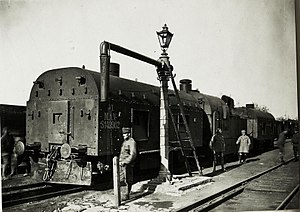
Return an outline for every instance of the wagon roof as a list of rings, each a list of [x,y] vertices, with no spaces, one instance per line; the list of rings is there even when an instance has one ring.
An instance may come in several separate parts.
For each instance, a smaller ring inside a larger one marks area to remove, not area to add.
[[[232,112],[233,114],[238,115],[243,118],[259,118],[270,119],[275,120],[274,116],[270,113],[261,111],[253,108],[239,107],[237,107],[232,110]]]

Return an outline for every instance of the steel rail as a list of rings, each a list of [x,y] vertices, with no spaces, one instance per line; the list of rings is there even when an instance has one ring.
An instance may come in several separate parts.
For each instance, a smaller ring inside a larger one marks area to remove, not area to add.
[[[283,201],[275,210],[282,210],[286,209],[287,206],[296,194],[298,193],[299,189],[299,183],[293,190]]]
[[[46,185],[46,183],[44,182],[39,182],[41,183],[27,184],[22,185],[7,187],[2,187],[2,194],[5,193],[14,191],[18,190],[27,189],[35,187],[40,187],[44,185]]]
[[[20,194],[18,192],[19,197],[10,198],[6,200],[3,199],[4,195],[2,198],[2,207],[4,208],[17,205],[20,204],[34,201],[46,199],[53,197],[59,196],[60,195],[64,195],[68,194],[82,191],[86,189],[86,187],[77,187],[65,188],[64,190],[64,188],[60,186],[58,187],[52,187],[52,189],[48,187],[43,188],[41,188],[35,192],[39,193],[40,194],[36,194],[30,195],[28,194],[34,192],[31,190],[27,192],[25,192],[25,191]],[[41,193],[43,190],[47,190],[45,189],[50,189],[50,191],[48,191],[45,193]],[[54,192],[53,190],[54,188]]]
[[[178,211],[176,212],[195,211],[206,211],[209,209],[215,208],[216,207],[230,198],[242,192],[246,184],[247,184],[255,179],[280,167],[283,165],[288,163],[294,160],[294,158],[291,158],[285,162],[277,165],[259,173],[239,182],[233,185],[210,196],[200,200],[187,206],[185,206],[175,211]]]

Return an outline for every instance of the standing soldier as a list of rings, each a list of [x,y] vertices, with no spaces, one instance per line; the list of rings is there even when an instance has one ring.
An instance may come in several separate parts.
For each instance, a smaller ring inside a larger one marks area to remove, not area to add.
[[[10,177],[10,174],[7,173],[10,171],[11,160],[11,156],[13,151],[14,146],[14,142],[13,138],[10,134],[9,129],[6,127],[4,127],[2,131],[1,142],[1,156],[2,164],[1,162],[2,168],[2,179],[4,179],[4,180]]]
[[[216,134],[212,136],[210,143],[210,148],[212,149],[213,153],[213,172],[217,171],[216,170],[217,163],[217,159],[220,158],[221,162],[222,170],[225,171],[226,171],[224,165],[224,161],[225,143],[224,138],[222,134],[222,130],[219,128],[217,128],[216,133]]]
[[[122,194],[122,200],[128,200],[131,189],[133,182],[133,169],[137,152],[136,147],[136,143],[132,137],[131,139],[130,132],[130,128],[122,128],[122,132],[124,140],[121,149],[119,162],[120,166],[120,180],[121,184],[125,183],[126,187],[126,189],[125,194]]]
[[[239,152],[239,163],[244,163],[246,162],[247,154],[249,153],[249,149],[251,142],[249,137],[245,134],[247,132],[244,130],[241,131],[242,134],[238,139],[236,143],[236,144],[240,144],[238,154]]]
[[[287,131],[288,130],[285,130],[279,134],[278,140],[277,144],[279,149],[279,156],[280,162],[283,162],[281,163],[285,162],[283,158],[284,158],[284,148],[285,142]]]
[[[298,161],[298,149],[299,137],[299,133],[296,129],[295,132],[292,138],[293,149],[294,155],[294,161]]]

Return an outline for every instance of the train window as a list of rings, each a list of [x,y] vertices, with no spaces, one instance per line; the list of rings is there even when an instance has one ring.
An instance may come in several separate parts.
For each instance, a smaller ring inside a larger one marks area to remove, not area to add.
[[[149,111],[137,110],[133,110],[133,118],[132,122],[133,130],[133,138],[138,141],[144,140],[148,140],[149,134]]]

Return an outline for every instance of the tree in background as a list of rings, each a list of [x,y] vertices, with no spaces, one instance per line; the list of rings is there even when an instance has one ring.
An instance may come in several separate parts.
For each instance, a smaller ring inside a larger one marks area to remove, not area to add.
[[[269,112],[269,108],[267,106],[263,105],[259,105],[256,103],[252,103],[254,104],[254,108],[257,110],[264,112]]]

